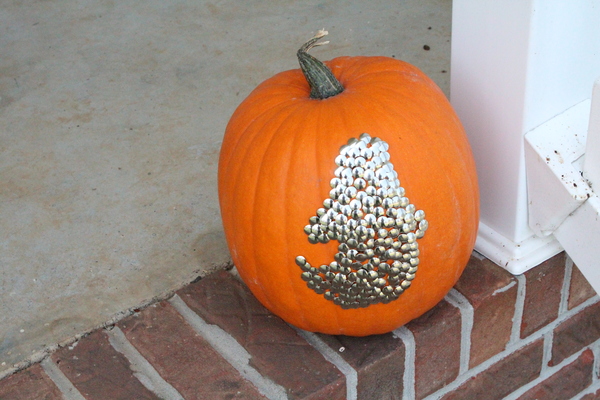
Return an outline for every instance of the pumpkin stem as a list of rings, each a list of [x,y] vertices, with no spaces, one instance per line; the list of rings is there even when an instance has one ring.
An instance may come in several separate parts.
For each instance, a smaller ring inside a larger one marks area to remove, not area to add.
[[[298,50],[297,55],[301,69],[311,89],[310,98],[317,99],[325,99],[336,95],[342,92],[344,88],[341,84],[335,77],[330,69],[323,63],[308,53],[311,48],[329,43],[328,41],[318,43],[316,42],[328,34],[326,30],[320,30],[314,37],[307,42]]]

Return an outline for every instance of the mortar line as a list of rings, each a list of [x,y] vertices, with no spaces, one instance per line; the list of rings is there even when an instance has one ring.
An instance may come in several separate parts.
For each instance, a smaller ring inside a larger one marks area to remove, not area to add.
[[[544,373],[549,367],[549,363],[552,358],[552,351],[554,336],[554,332],[555,331],[551,330],[543,335],[544,340],[543,347],[543,355],[542,360],[541,373]]]
[[[517,285],[517,281],[515,280],[511,280],[511,282],[506,285],[505,286],[495,290],[491,295],[492,297],[496,295],[507,291],[514,286]]]
[[[566,254],[565,266],[565,270],[562,287],[561,288],[561,297],[559,307],[559,315],[567,311],[568,311],[568,301],[570,294],[570,287],[572,276],[573,266],[574,264],[572,259]]]
[[[596,381],[598,382],[594,382],[589,386],[569,400],[580,400],[585,396],[589,394],[594,394],[598,391],[600,391],[600,381]]]
[[[58,388],[62,394],[65,400],[86,400],[85,398],[78,390],[74,385],[51,359],[49,356],[40,363],[42,367],[45,372],[50,378]]]
[[[119,327],[115,326],[110,329],[105,330],[109,338],[109,342],[114,349],[125,356],[130,363],[130,368],[136,378],[149,390],[161,398],[176,400],[184,400],[183,396],[171,385],[161,377],[159,373],[150,363],[129,341]]]
[[[340,354],[329,346],[320,338],[315,334],[311,332],[308,332],[292,326],[300,336],[304,338],[309,344],[323,355],[325,359],[337,367],[344,375],[346,379],[347,400],[358,400],[358,373]]]
[[[471,337],[474,320],[474,311],[473,307],[465,296],[455,289],[454,288],[450,290],[445,299],[451,304],[459,309],[461,317],[461,329],[459,374],[463,374],[467,372],[469,368],[471,347]]]
[[[517,281],[517,297],[515,301],[515,311],[513,317],[512,325],[511,334],[509,341],[509,345],[517,342],[522,338],[520,338],[522,322],[526,293],[526,279],[524,275],[516,275],[515,277]]]
[[[563,368],[572,363],[580,357],[583,352],[595,345],[600,344],[600,339],[595,342],[581,349],[577,352],[566,358],[558,364],[548,368],[544,371],[542,371],[538,377],[530,382],[522,386],[504,398],[503,400],[515,400],[517,399],[529,390],[550,377],[557,373]]]
[[[593,382],[599,382],[600,380],[600,341],[598,341],[595,345],[591,347],[592,351],[594,355],[593,374]]]
[[[231,365],[248,381],[255,386],[260,393],[269,399],[274,400],[284,400],[288,399],[286,389],[264,376],[248,363],[252,357],[244,347],[232,336],[224,330],[216,325],[209,324],[191,309],[187,305],[178,295],[174,295],[171,299],[168,300],[171,304],[194,330],[199,334]]]
[[[458,376],[455,380],[432,394],[422,400],[437,400],[447,393],[451,392],[476,375],[485,371],[490,367],[513,353],[537,340],[550,331],[554,330],[557,326],[587,308],[599,302],[600,298],[595,296],[560,316],[555,320],[541,329],[525,338],[513,343],[509,342],[505,350],[493,356],[471,369],[467,373]]]
[[[415,371],[416,347],[416,342],[413,334],[409,329],[403,326],[393,331],[394,336],[402,340],[405,348],[405,361],[403,379],[403,400],[411,400],[415,399],[416,388]]]

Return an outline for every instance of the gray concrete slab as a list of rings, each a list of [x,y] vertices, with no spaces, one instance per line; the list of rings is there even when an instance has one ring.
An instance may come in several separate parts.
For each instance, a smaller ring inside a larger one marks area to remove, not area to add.
[[[120,312],[176,288],[213,267],[220,267],[229,260],[220,222],[216,184],[218,154],[225,125],[237,105],[258,83],[279,71],[296,67],[295,50],[319,28],[328,28],[330,45],[313,50],[321,60],[343,55],[385,55],[403,59],[420,67],[448,92],[451,0],[293,1],[168,1],[14,0],[0,3],[0,374],[46,347],[101,324]]]

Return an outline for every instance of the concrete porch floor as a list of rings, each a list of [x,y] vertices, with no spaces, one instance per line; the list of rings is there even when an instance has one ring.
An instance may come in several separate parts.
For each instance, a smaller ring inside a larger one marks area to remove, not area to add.
[[[4,1],[0,6],[0,263],[0,378],[31,360],[40,360],[51,349],[126,313],[226,264],[229,259],[220,224],[216,187],[216,165],[224,128],[235,107],[259,82],[277,72],[296,67],[295,50],[319,28],[329,29],[331,44],[313,52],[322,60],[342,55],[384,55],[406,60],[425,70],[448,94],[451,10],[451,0],[365,1],[227,1],[211,2],[169,1]]]

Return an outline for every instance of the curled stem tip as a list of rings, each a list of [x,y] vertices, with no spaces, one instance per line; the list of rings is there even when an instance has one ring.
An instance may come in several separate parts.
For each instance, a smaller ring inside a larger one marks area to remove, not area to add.
[[[320,61],[307,52],[314,47],[329,43],[328,41],[322,42],[318,41],[329,33],[323,29],[318,31],[316,35],[308,41],[302,45],[297,54],[301,69],[311,89],[310,97],[316,99],[323,99],[334,96],[342,92],[344,89],[340,82],[335,77],[330,69]]]

